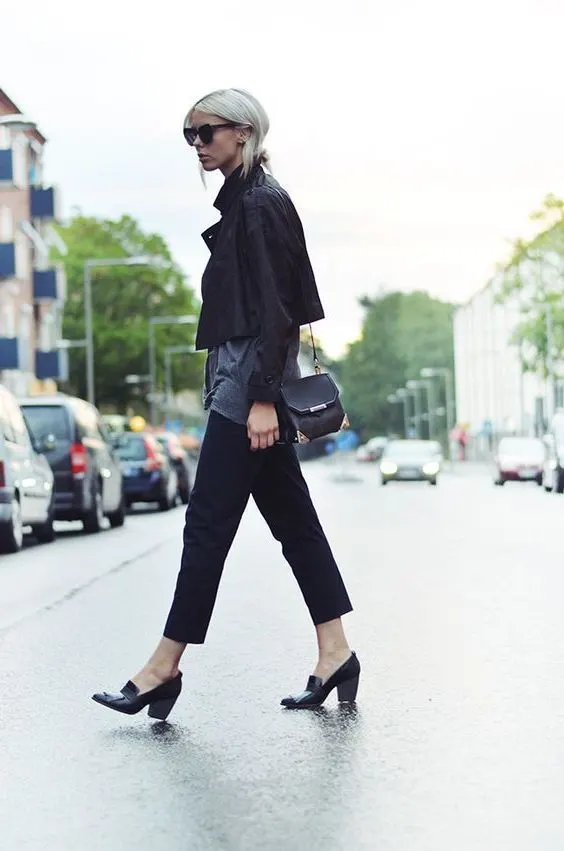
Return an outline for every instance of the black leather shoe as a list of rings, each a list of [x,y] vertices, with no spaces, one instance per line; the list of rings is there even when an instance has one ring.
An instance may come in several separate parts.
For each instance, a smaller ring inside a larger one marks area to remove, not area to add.
[[[333,689],[337,688],[338,700],[342,702],[355,702],[357,692],[361,667],[354,651],[351,656],[324,684],[322,679],[313,675],[309,677],[305,690],[300,695],[286,697],[281,701],[281,705],[291,709],[309,708],[321,705]]]
[[[148,715],[159,720],[166,720],[181,692],[182,686],[182,673],[180,672],[171,680],[166,682],[147,692],[140,694],[137,686],[129,680],[118,695],[105,692],[97,693],[92,696],[93,700],[113,710],[130,715],[137,714],[148,704],[149,708]]]

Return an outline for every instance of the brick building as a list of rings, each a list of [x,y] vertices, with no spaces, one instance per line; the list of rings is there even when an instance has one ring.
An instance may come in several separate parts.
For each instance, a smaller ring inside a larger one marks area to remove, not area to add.
[[[49,262],[50,247],[56,245],[64,252],[64,246],[51,226],[56,218],[56,188],[45,183],[43,171],[43,154],[46,140],[35,123],[20,110],[4,91],[0,88],[0,381],[18,395],[52,390],[57,379],[61,377],[60,341],[65,293],[64,269]]]

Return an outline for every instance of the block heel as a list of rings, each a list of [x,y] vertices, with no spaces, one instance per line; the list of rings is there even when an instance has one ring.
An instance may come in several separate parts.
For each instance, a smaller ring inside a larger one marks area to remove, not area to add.
[[[176,703],[177,697],[173,697],[156,701],[149,705],[148,714],[149,717],[165,721]]]
[[[338,700],[341,702],[354,702],[358,691],[359,681],[359,675],[342,683],[337,686]]]

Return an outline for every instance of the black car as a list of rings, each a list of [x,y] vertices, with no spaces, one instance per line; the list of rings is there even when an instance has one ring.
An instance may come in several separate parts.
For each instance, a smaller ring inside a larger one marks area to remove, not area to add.
[[[24,527],[30,527],[39,543],[48,543],[54,541],[53,514],[54,505],[53,490],[53,473],[44,456],[37,451],[15,398],[4,386],[0,385],[0,553],[14,553],[22,548],[24,536]]]
[[[20,405],[31,433],[45,455],[54,473],[55,487],[55,519],[67,521],[81,520],[87,533],[98,533],[102,527],[104,515],[108,517],[112,527],[123,526],[126,512],[123,490],[123,480],[119,462],[111,445],[107,433],[96,408],[79,398],[59,394],[54,396],[40,396],[20,400]]]
[[[169,459],[176,471],[178,479],[178,496],[182,503],[186,505],[188,504],[192,486],[193,471],[191,462],[187,452],[183,447],[177,435],[173,432],[155,433],[155,438],[164,449]]]
[[[177,499],[178,479],[176,472],[162,446],[150,433],[123,432],[115,442],[116,450],[120,460],[123,474],[126,505],[129,506],[136,502],[147,503],[157,502],[161,511],[166,511],[174,507]]]

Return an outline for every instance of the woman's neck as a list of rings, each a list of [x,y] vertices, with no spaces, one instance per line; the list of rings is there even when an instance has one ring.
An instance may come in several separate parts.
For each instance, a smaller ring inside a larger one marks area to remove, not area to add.
[[[229,163],[226,164],[220,169],[226,180],[237,168],[239,168],[243,163],[243,158],[241,154]]]

